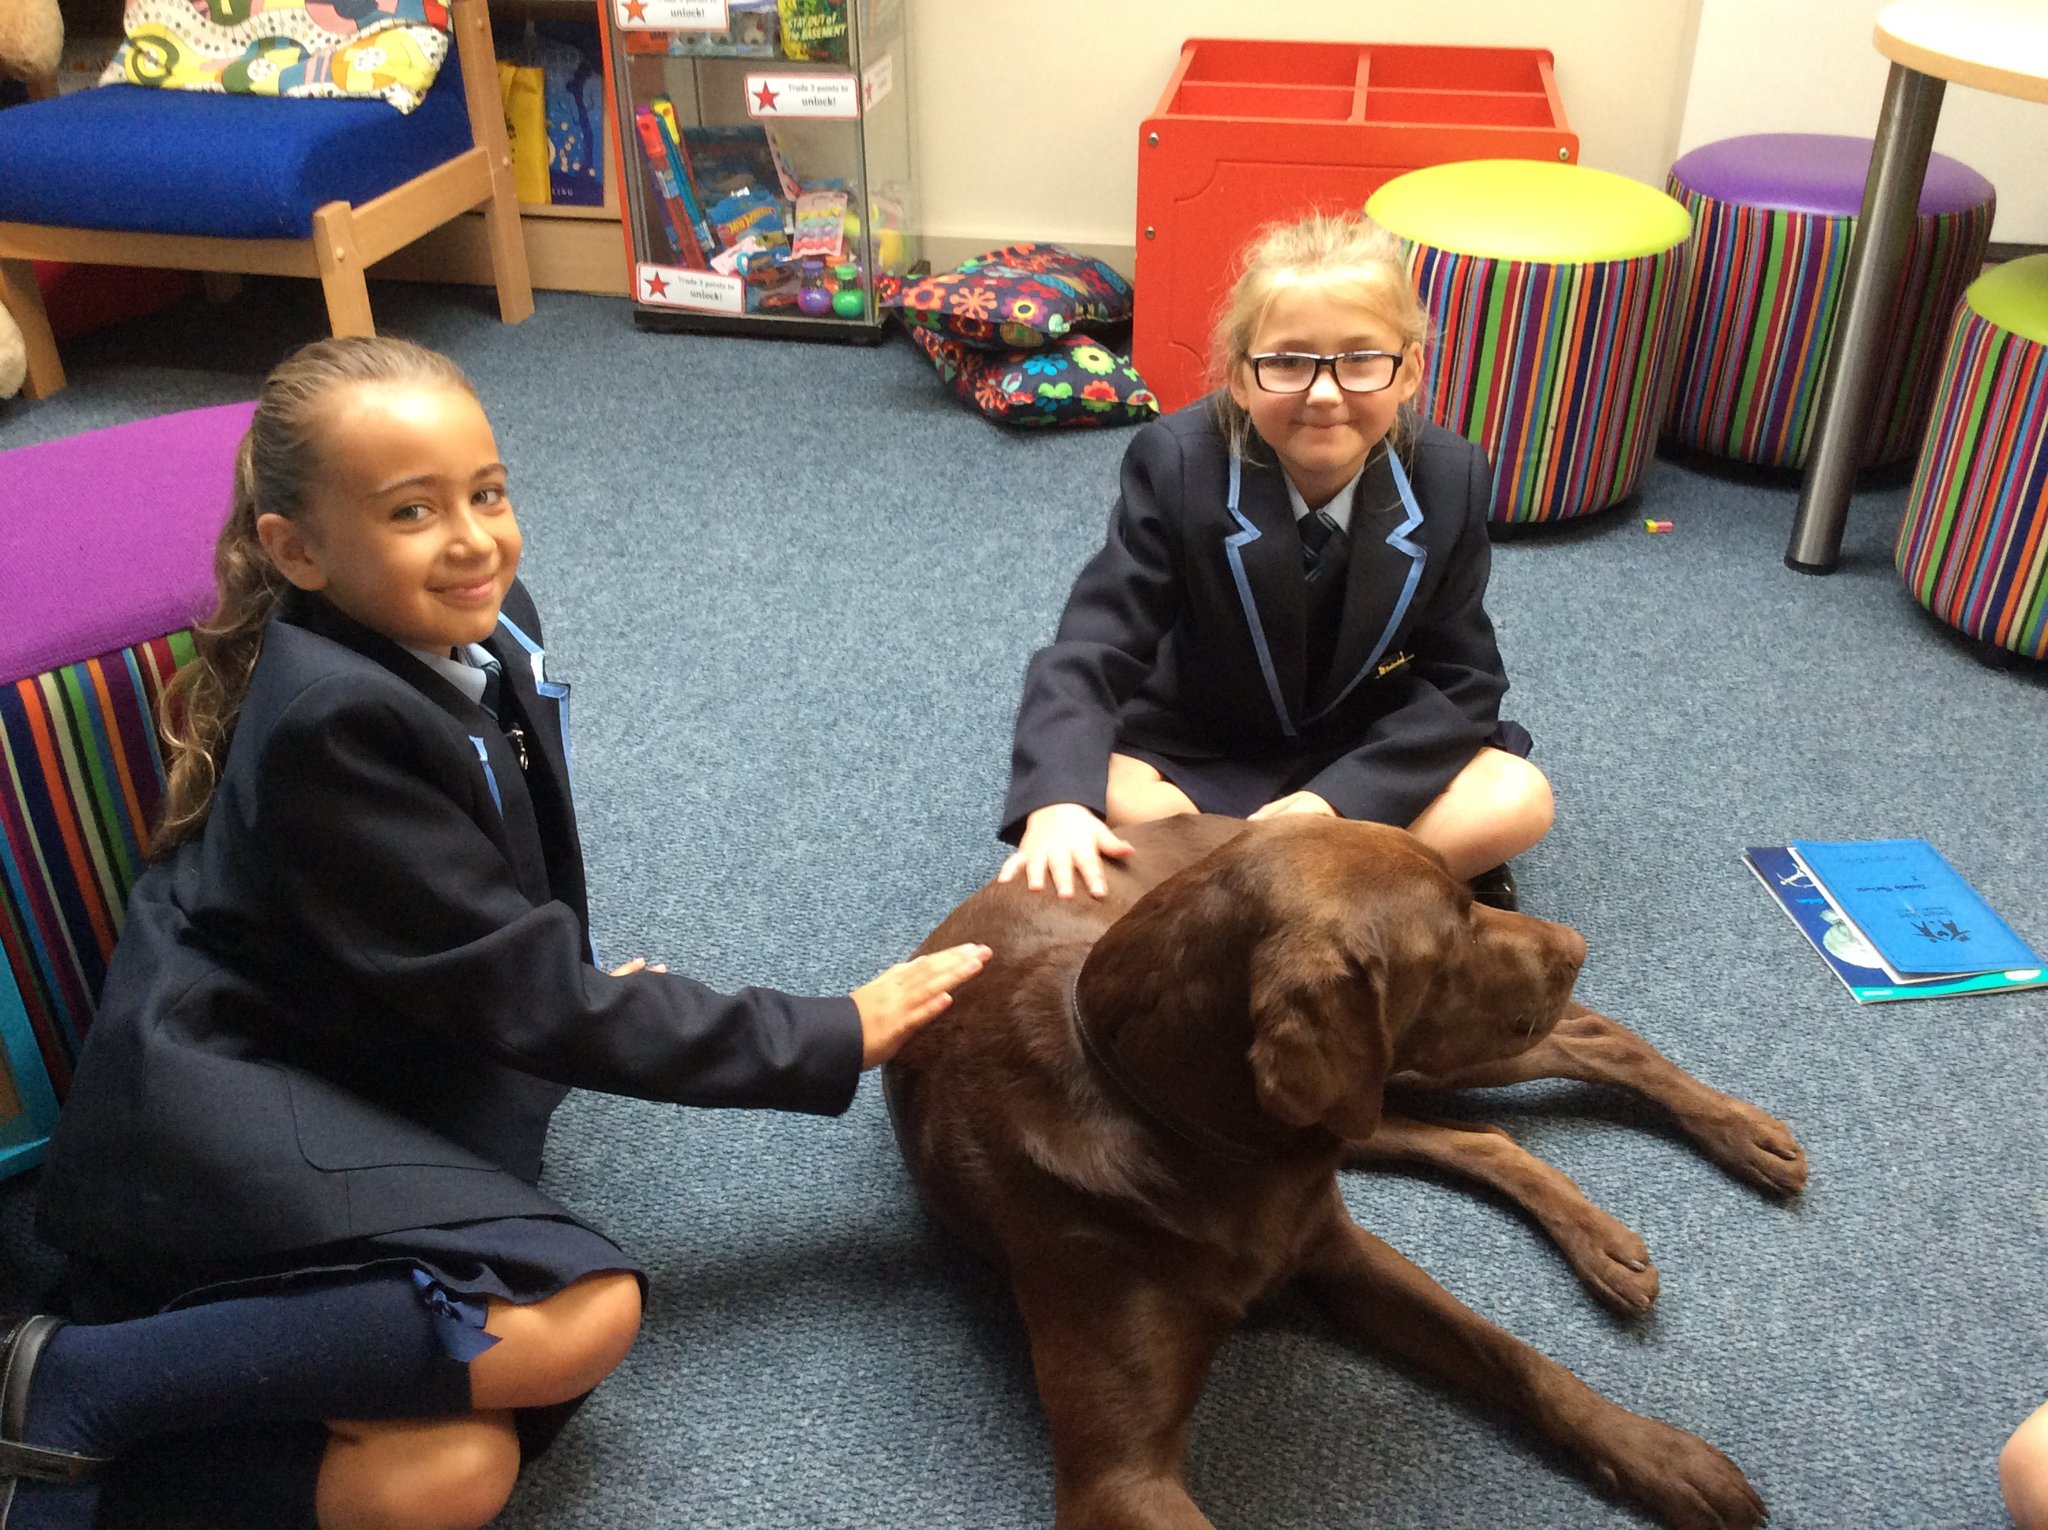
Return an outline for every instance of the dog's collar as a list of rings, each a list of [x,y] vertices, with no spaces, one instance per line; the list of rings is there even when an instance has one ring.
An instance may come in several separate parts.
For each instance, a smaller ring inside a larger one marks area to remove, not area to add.
[[[1236,1164],[1257,1163],[1269,1155],[1265,1150],[1237,1140],[1177,1114],[1150,1098],[1113,1058],[1108,1049],[1092,1034],[1078,995],[1079,970],[1069,986],[1069,1008],[1070,1020],[1084,1052],[1097,1069],[1152,1123],[1190,1145]]]

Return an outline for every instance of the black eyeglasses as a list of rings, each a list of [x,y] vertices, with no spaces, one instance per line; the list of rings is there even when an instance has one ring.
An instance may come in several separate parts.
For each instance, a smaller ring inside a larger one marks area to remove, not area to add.
[[[1253,355],[1248,358],[1260,389],[1270,393],[1288,395],[1305,393],[1311,389],[1326,366],[1340,390],[1354,394],[1367,394],[1387,389],[1398,374],[1404,360],[1402,353],[1368,350],[1329,355],[1284,352]]]

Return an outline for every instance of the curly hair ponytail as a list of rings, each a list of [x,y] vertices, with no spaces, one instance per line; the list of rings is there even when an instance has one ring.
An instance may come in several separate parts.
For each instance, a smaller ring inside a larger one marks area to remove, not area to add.
[[[429,383],[456,387],[475,396],[474,386],[452,360],[414,344],[385,336],[322,340],[301,348],[274,369],[263,384],[255,414],[238,450],[229,514],[216,542],[214,561],[217,601],[213,613],[194,627],[195,657],[175,673],[162,698],[160,733],[167,747],[167,787],[148,854],[157,859],[198,833],[205,823],[272,611],[288,583],[272,562],[256,533],[259,516],[274,513],[294,520],[305,514],[310,486],[322,466],[316,438],[324,407],[335,389],[359,383]]]

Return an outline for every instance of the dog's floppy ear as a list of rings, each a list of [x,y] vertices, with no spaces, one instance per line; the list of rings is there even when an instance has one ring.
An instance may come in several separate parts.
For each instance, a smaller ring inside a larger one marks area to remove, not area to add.
[[[1378,1126],[1384,1085],[1392,1062],[1386,1026],[1385,962],[1377,955],[1350,960],[1342,946],[1304,933],[1282,931],[1263,940],[1253,958],[1250,991],[1252,1042],[1249,1057],[1260,1105],[1273,1117],[1295,1127],[1318,1124],[1348,1141],[1362,1141]]]

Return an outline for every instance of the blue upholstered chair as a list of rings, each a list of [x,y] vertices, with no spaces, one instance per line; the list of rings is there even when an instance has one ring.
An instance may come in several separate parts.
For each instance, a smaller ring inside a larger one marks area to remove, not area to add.
[[[30,262],[40,260],[318,277],[336,336],[374,333],[364,274],[368,266],[465,211],[483,210],[501,317],[510,324],[525,319],[533,308],[485,0],[453,0],[453,54],[415,111],[403,116],[381,100],[280,99],[107,85],[0,111],[0,298],[24,331],[28,361],[27,398],[40,398],[63,387],[63,373]]]

